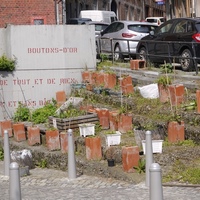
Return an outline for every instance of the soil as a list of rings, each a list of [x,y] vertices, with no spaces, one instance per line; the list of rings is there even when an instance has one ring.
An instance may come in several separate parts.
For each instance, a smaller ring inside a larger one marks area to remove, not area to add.
[[[192,140],[198,145],[195,146],[187,145],[175,145],[163,146],[162,154],[154,154],[153,156],[156,163],[160,164],[162,170],[162,174],[165,176],[170,173],[178,173],[177,168],[183,167],[182,170],[185,170],[190,167],[200,167],[200,139],[199,135],[200,129],[200,116],[193,110],[178,109],[181,116],[181,118],[185,123],[185,138]],[[142,136],[141,134],[138,141],[136,134],[123,134],[122,136],[121,145],[116,146],[116,161],[114,167],[108,167],[108,164],[104,155],[101,161],[88,161],[85,157],[85,153],[84,138],[76,135],[75,133],[76,154],[77,174],[79,175],[84,174],[114,178],[130,182],[135,184],[145,181],[145,173],[140,174],[135,171],[134,173],[127,173],[122,170],[121,149],[123,145],[137,145],[141,142]],[[138,102],[137,97],[125,97],[127,98],[122,100],[127,102],[126,103],[133,114],[133,126],[139,128],[143,128],[148,124],[153,124],[157,129],[156,133],[151,135],[153,140],[154,138],[161,139],[166,139],[167,135],[167,125],[168,121],[163,117],[171,115],[171,108],[169,103],[164,104],[162,105],[157,102],[152,103],[152,100],[141,100],[141,97]],[[26,141],[22,142],[16,142],[12,137],[10,140],[10,149],[15,151],[25,149],[30,149],[33,156],[33,161],[36,166],[39,166],[43,159],[47,161],[47,167],[60,169],[66,171],[68,159],[67,154],[63,154],[59,151],[48,151],[45,146],[45,142],[43,140],[42,145],[29,147]],[[109,108],[120,107],[121,103],[121,99],[113,96],[98,95],[88,91],[80,94],[85,95],[96,107],[105,107]],[[184,102],[187,103],[195,99],[195,91],[189,91],[188,89],[186,98]],[[102,149],[105,156],[105,154],[106,147],[105,140],[105,136],[102,131],[99,135],[102,139],[103,143]],[[140,146],[140,157],[145,159],[145,155],[142,155],[142,150]],[[172,183],[180,183],[180,179],[174,179]],[[3,146],[3,139],[0,137],[0,146]],[[154,119],[155,114],[162,116],[162,118],[158,117]],[[106,102],[106,104],[102,104],[102,102]]]

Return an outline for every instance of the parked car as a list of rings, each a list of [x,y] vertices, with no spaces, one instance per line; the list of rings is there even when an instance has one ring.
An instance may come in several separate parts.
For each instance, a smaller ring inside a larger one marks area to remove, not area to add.
[[[178,18],[172,19],[167,21],[160,26],[154,31],[153,31],[147,36],[141,39],[137,47],[137,54],[140,59],[147,59],[147,53],[149,58],[150,62],[157,63],[164,63],[164,61],[173,63],[171,62],[179,63],[184,71],[190,71],[194,69],[194,61],[192,57],[200,58],[200,18]],[[197,62],[200,61],[198,58]]]
[[[166,18],[162,17],[148,17],[144,20],[147,22],[152,23],[159,26],[165,22],[166,20]]]
[[[100,35],[101,31],[105,30],[105,27],[106,29],[109,25],[109,23],[94,21],[92,21],[87,24],[92,25],[96,26],[95,27],[95,35],[96,37]]]
[[[101,36],[97,39],[99,39],[98,53],[105,53],[112,54],[112,50],[114,53],[114,58],[117,62],[117,60],[121,60],[130,55],[132,56],[130,57],[135,57],[136,49],[137,44],[140,39],[149,34],[150,31],[154,30],[158,27],[157,26],[147,22],[131,21],[116,21],[112,23],[105,29],[105,30],[101,32]]]
[[[89,18],[70,18],[67,22],[67,24],[71,24],[76,25],[74,24],[82,25],[87,23],[91,21],[93,21]]]

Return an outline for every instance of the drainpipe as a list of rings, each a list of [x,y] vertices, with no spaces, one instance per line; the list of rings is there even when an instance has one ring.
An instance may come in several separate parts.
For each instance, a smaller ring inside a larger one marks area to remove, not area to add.
[[[55,11],[56,19],[56,23],[58,26],[60,22],[59,21],[59,3],[56,2],[56,0],[55,1]]]
[[[63,24],[66,24],[66,5],[65,0],[62,0],[62,4],[63,16]]]

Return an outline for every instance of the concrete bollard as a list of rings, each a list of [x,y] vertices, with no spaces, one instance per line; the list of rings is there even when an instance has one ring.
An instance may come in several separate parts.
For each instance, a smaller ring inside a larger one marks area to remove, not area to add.
[[[149,170],[150,166],[153,162],[153,157],[152,142],[152,138],[151,131],[146,131],[146,141],[145,146],[146,144],[145,148],[146,152],[145,156],[146,154],[146,164],[145,168],[146,178],[146,184],[145,184],[148,188],[149,186]]]
[[[150,200],[163,200],[163,193],[162,182],[161,169],[160,165],[156,163],[152,163],[149,169],[150,173],[150,193],[149,191],[150,196]]]
[[[4,132],[4,174],[5,176],[9,176],[9,172],[10,160],[10,154],[9,139],[8,132],[6,129]]]
[[[20,180],[19,167],[18,163],[14,162],[13,161],[10,165],[10,178],[9,182],[10,194],[10,200],[21,200],[21,191]]]
[[[72,129],[68,129],[68,178],[71,179],[75,179],[76,177],[76,162],[75,158],[74,145],[74,139]]]

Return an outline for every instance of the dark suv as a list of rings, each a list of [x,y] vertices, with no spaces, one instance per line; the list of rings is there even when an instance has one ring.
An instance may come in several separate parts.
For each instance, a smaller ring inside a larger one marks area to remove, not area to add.
[[[137,51],[136,49],[137,54],[140,59],[147,59],[147,55],[150,62],[157,63],[171,62],[179,63],[184,71],[191,71],[195,69],[195,60],[198,64],[200,61],[200,18],[178,18],[172,19],[167,21],[160,26],[154,31],[151,31],[149,35],[141,39],[137,46]]]

